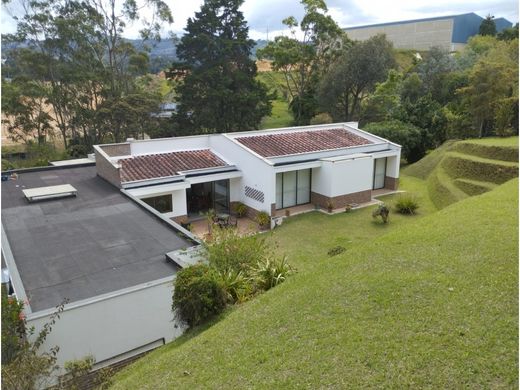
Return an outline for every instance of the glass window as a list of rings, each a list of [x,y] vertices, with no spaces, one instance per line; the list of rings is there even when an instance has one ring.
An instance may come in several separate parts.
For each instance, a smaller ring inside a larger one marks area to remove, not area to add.
[[[305,204],[310,202],[311,180],[311,169],[305,169],[307,170],[292,171],[276,174],[276,208],[279,209],[289,207],[296,205]]]
[[[290,207],[296,205],[296,182],[297,178],[296,171],[292,171],[290,172],[284,172],[283,183],[283,207]]]
[[[160,196],[141,199],[143,201],[158,211],[162,213],[166,213],[171,212],[173,211],[172,202],[172,195],[164,195]]]
[[[300,204],[310,203],[310,170],[310,169],[297,171],[297,203]]]
[[[384,188],[385,177],[386,171],[386,158],[382,158],[378,159],[374,159],[374,180],[373,189],[377,189]]]

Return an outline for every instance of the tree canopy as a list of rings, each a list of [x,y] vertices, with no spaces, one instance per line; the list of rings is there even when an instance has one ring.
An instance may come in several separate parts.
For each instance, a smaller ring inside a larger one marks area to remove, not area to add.
[[[271,112],[270,97],[265,86],[255,79],[257,72],[256,64],[250,57],[255,42],[248,38],[248,28],[242,13],[239,9],[244,0],[206,0],[194,17],[188,20],[186,31],[177,48],[177,54],[182,62],[173,67],[172,71],[182,70],[185,76],[176,89],[179,103],[176,119],[183,132],[194,133],[207,133],[241,131],[257,128],[262,118]]]
[[[494,20],[494,16],[488,14],[484,20],[482,22],[479,28],[479,34],[482,35],[486,35],[495,36],[497,33],[496,25]]]
[[[347,49],[342,51],[342,53],[331,66],[329,70],[322,78],[318,91],[318,99],[321,110],[330,113],[335,121],[349,121],[359,117],[361,102],[366,96],[374,90],[376,83],[385,80],[390,69],[396,66],[391,43],[387,41],[385,35],[377,35],[367,40],[356,43]]]
[[[305,12],[304,16],[299,23],[295,17],[291,16],[283,20],[283,24],[290,29],[290,36],[278,36],[264,48],[257,51],[258,57],[272,60],[273,69],[283,73],[290,99],[290,105],[296,124],[308,124],[311,118],[316,114],[317,104],[315,96],[317,85],[321,76],[327,73],[331,65],[343,46],[348,46],[350,43],[337,24],[327,12],[327,6],[323,0],[300,0]]]

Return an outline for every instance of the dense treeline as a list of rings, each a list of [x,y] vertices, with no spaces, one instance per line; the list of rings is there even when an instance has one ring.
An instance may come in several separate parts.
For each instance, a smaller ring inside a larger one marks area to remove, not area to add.
[[[470,39],[467,46],[462,52],[453,54],[436,47],[425,53],[416,53],[413,63],[405,69],[398,69],[393,48],[383,34],[361,42],[351,42],[327,14],[326,4],[320,0],[302,0],[306,14],[300,23],[292,16],[283,21],[292,30],[292,36],[279,36],[258,52],[259,57],[273,60],[273,68],[284,75],[295,124],[319,123],[326,121],[359,121],[363,128],[402,144],[404,157],[413,162],[423,157],[427,150],[438,146],[447,139],[518,134],[518,25],[497,34],[492,17],[488,16],[482,23],[481,34]],[[303,41],[296,33],[297,28],[303,37]]]
[[[121,36],[126,24],[139,20],[139,7],[148,6],[156,17],[151,23],[144,21],[143,38],[152,41],[157,38],[161,26],[172,21],[171,11],[162,0],[125,1],[122,7],[113,0],[62,1],[22,0],[26,15],[19,19],[17,33],[2,37],[5,43],[18,43],[3,64],[2,101],[2,108],[10,137],[15,140],[41,144],[42,151],[56,132],[71,156],[84,155],[95,143],[118,142],[130,137],[139,138],[250,130],[258,128],[263,117],[270,115],[273,99],[286,99],[295,125],[326,122],[359,121],[362,127],[403,144],[405,157],[411,162],[419,159],[430,149],[450,138],[460,138],[518,134],[518,25],[497,34],[492,16],[482,22],[481,34],[472,38],[463,52],[451,54],[438,48],[415,54],[413,61],[406,67],[396,61],[396,52],[382,34],[361,42],[352,41],[330,16],[324,0],[302,0],[304,15],[300,21],[291,16],[283,20],[290,33],[277,37],[256,52],[257,58],[270,60],[274,71],[283,79],[283,97],[277,96],[258,80],[256,64],[252,59],[254,43],[248,36],[248,28],[240,8],[244,0],[207,0],[188,22],[185,35],[178,41],[176,63],[151,63],[146,45],[139,49]],[[158,115],[161,103],[174,100],[178,109],[170,116]],[[149,68],[165,67],[169,82],[149,74]]]

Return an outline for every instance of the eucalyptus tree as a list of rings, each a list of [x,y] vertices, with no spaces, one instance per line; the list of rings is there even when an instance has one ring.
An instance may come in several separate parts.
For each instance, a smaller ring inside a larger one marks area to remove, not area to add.
[[[59,130],[66,147],[70,138],[79,139],[88,145],[110,139],[118,141],[132,131],[131,123],[114,122],[107,119],[106,111],[113,110],[126,95],[140,92],[135,87],[135,78],[141,71],[135,72],[135,58],[141,56],[122,35],[127,24],[139,21],[144,25],[141,33],[144,38],[157,38],[161,27],[160,22],[172,23],[170,8],[161,0],[145,0],[140,3],[133,0],[118,2],[114,0],[60,0],[53,2],[42,0],[19,0],[19,6],[23,11],[23,15],[17,19],[17,31],[6,37],[7,41],[18,43],[19,47],[9,53],[15,60],[16,69],[11,83],[17,84],[20,79],[29,77],[45,91],[44,101],[49,107],[51,125]],[[145,7],[151,11],[152,20],[141,20],[140,10]]]
[[[290,36],[278,36],[264,48],[257,51],[257,57],[272,60],[272,66],[275,71],[281,71],[284,76],[288,93],[290,98],[290,106],[293,112],[296,124],[307,124],[314,115],[317,107],[314,95],[318,81],[322,75],[327,73],[331,64],[344,46],[348,46],[350,42],[331,16],[327,14],[328,10],[324,0],[301,0],[306,14],[299,23],[295,17],[291,16],[283,20],[283,24],[290,30]]]
[[[366,98],[369,93],[373,92],[377,83],[385,80],[389,70],[396,67],[392,46],[386,39],[385,35],[377,35],[363,42],[358,42],[346,50],[332,63],[328,72],[323,76],[318,89],[318,101],[323,110],[329,112],[336,121],[347,121],[358,119],[362,100]]]

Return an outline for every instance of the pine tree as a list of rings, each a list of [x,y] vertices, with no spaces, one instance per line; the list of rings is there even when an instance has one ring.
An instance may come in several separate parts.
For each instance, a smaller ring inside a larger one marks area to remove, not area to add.
[[[271,112],[270,97],[265,86],[255,79],[257,72],[256,64],[251,58],[251,51],[255,42],[248,38],[248,28],[242,13],[238,10],[244,0],[206,0],[199,11],[195,13],[195,17],[188,20],[186,32],[177,48],[177,53],[182,62],[175,65],[172,71],[181,70],[184,78],[176,90],[179,96],[178,112],[176,117],[179,127],[183,133],[208,133],[242,131],[257,128],[262,118]]]
[[[494,20],[494,16],[493,16],[489,14],[487,16],[482,22],[479,29],[479,35],[486,35],[495,36],[497,33],[496,25]]]

